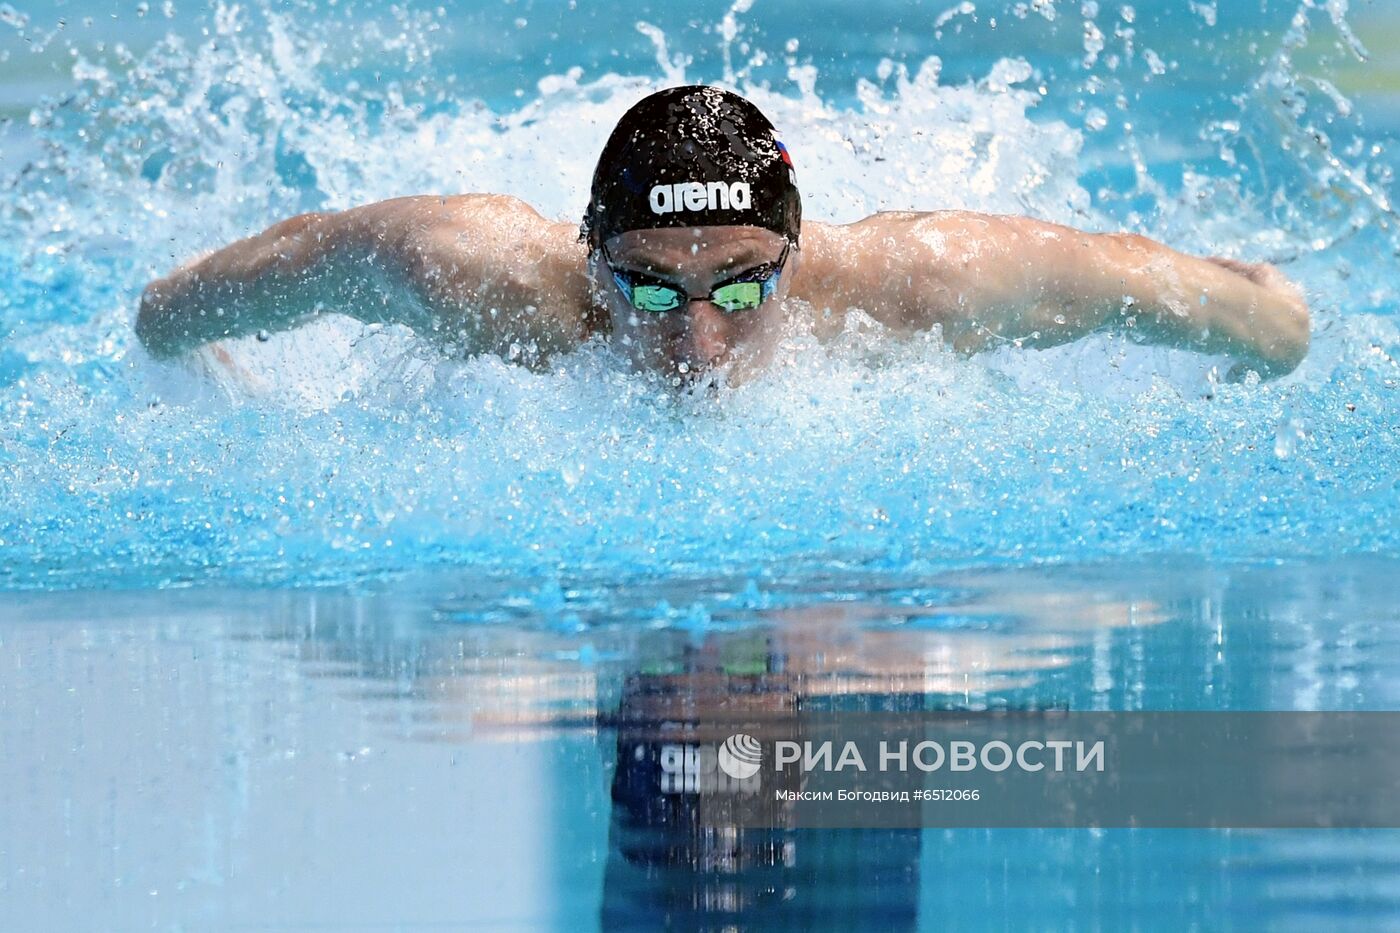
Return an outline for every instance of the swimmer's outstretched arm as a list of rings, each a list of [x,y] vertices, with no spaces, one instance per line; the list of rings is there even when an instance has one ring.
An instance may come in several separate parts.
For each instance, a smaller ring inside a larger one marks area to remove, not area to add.
[[[552,223],[515,198],[490,195],[404,197],[336,213],[314,213],[297,216],[185,265],[145,288],[136,324],[137,335],[154,356],[170,357],[220,339],[291,329],[322,311],[340,312],[370,323],[400,323],[466,352],[503,349],[512,342],[533,342],[541,352],[568,345],[581,328],[578,309],[587,305],[576,293],[587,291],[583,257],[573,225]]]
[[[1267,378],[1290,372],[1304,358],[1309,346],[1309,311],[1299,291],[1272,266],[1188,256],[1139,235],[1092,234],[1026,218],[939,211],[931,214],[880,214],[846,228],[847,250],[863,254],[870,288],[883,287],[900,323],[914,326],[940,324],[955,347],[969,352],[1013,341],[1030,347],[1066,343],[1102,328],[1133,329],[1151,342],[1234,357]]]

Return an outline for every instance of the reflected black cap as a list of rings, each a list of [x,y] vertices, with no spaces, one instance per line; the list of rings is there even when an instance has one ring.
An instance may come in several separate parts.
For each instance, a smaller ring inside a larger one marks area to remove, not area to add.
[[[772,230],[797,245],[802,211],[790,157],[769,120],[747,99],[721,88],[693,85],[666,89],[642,99],[623,115],[604,147],[594,173],[590,201],[580,234],[595,249],[612,236],[632,230],[693,226],[748,225]]]

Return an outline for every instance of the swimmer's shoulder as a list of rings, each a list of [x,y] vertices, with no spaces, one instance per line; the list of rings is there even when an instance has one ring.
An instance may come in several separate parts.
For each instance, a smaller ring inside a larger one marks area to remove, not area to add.
[[[348,228],[360,228],[372,234],[387,238],[402,236],[415,238],[422,244],[465,246],[480,243],[487,246],[504,242],[547,243],[559,248],[577,234],[577,225],[547,220],[533,206],[515,196],[487,193],[467,193],[446,195],[415,195],[389,199],[350,209],[340,215]]]
[[[1074,231],[1025,216],[994,214],[962,210],[882,211],[845,225],[811,224],[811,266],[831,276],[850,276],[854,265],[890,270],[904,262],[929,274],[964,270],[971,265],[984,266],[1023,252],[1026,247],[1074,235]],[[809,228],[804,224],[804,240]]]
[[[590,292],[586,278],[586,249],[578,240],[577,224],[548,220],[524,200],[508,195],[486,194],[403,197],[370,206],[379,218],[390,218],[401,239],[392,245],[397,259],[442,332],[450,334],[463,329],[474,332],[469,343],[499,351],[517,342],[537,345],[542,352],[559,352],[587,336],[590,320]]]
[[[839,281],[860,278],[873,267],[888,268],[889,261],[906,253],[913,247],[935,244],[942,248],[931,252],[925,251],[918,258],[922,264],[946,258],[948,244],[966,244],[991,233],[997,218],[968,211],[943,210],[930,212],[908,211],[881,211],[847,224],[804,222],[802,231],[804,279],[830,287]]]
[[[853,222],[842,224],[830,224],[815,222],[803,223],[803,243],[811,242],[814,253],[836,250],[852,255],[866,249],[898,247],[901,237],[936,232],[980,236],[993,236],[1002,233],[1021,218],[960,210],[939,210],[935,211],[879,211]]]
[[[849,309],[857,308],[881,323],[895,328],[925,328],[934,324],[948,325],[959,317],[963,295],[989,272],[997,273],[1014,250],[1020,219],[960,210],[880,212],[847,224],[803,223],[803,262],[793,283],[792,295],[810,304],[833,328],[839,327]]]

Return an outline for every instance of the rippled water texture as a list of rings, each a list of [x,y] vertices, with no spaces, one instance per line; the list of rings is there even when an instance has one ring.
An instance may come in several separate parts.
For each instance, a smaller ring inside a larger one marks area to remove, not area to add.
[[[126,45],[94,42],[103,24],[13,11],[4,27],[72,72],[60,91],[8,135],[17,161],[0,198],[0,587],[147,586],[207,578],[265,583],[351,580],[434,563],[630,580],[673,571],[867,567],[912,572],[972,562],[1084,559],[1148,553],[1193,553],[1225,558],[1384,552],[1397,546],[1397,281],[1388,151],[1332,79],[1366,68],[1340,2],[1232,12],[1205,5],[1169,14],[1102,3],[875,9],[864,31],[838,17],[800,40],[783,4],[672,24],[662,10],[604,16],[585,10],[371,14],[342,19],[332,7],[232,8],[167,18],[152,8]],[[489,358],[445,361],[399,330],[364,330],[332,315],[296,334],[236,346],[241,379],[150,361],[130,333],[140,287],[176,262],[293,213],[418,192],[508,191],[563,219],[580,215],[594,158],[616,117],[644,92],[681,80],[723,80],[753,97],[773,117],[793,151],[809,217],[844,222],[878,209],[965,207],[1159,235],[1183,250],[1282,261],[1315,306],[1314,351],[1294,376],[1268,384],[1216,385],[1217,360],[1153,350],[1110,336],[1051,351],[1004,350],[960,360],[932,339],[896,340],[861,319],[832,347],[793,333],[774,372],[745,386],[683,398],[625,370],[599,345],[535,373]]]
[[[1345,563],[1251,567],[1192,564],[1167,573],[1150,563],[1031,570],[952,572],[892,585],[867,577],[766,585],[767,608],[751,609],[724,581],[686,579],[611,592],[613,603],[633,608],[701,593],[717,609],[709,624],[649,626],[627,612],[609,623],[587,613],[594,594],[564,590],[543,610],[493,579],[455,572],[363,594],[206,588],[173,592],[0,594],[3,688],[0,692],[0,925],[7,929],[658,929],[884,929],[1380,929],[1400,910],[1400,841],[1394,831],[1016,830],[782,831],[771,851],[750,831],[716,839],[664,818],[665,799],[615,793],[632,746],[611,723],[646,718],[645,691],[672,697],[679,719],[702,722],[747,697],[848,709],[1045,706],[1079,709],[1396,709],[1400,619],[1393,597],[1394,561],[1349,558]]]

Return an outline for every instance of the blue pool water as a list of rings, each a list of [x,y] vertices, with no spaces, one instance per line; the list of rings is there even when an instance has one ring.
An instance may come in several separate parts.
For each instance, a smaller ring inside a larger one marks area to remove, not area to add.
[[[680,826],[648,823],[612,790],[621,763],[614,719],[646,685],[668,685],[699,717],[760,684],[801,702],[838,701],[860,708],[898,700],[978,709],[998,702],[1091,709],[1394,709],[1400,701],[1400,612],[1393,598],[1396,562],[1374,558],[1277,566],[1128,562],[1070,568],[961,571],[920,578],[914,595],[866,575],[811,582],[765,581],[773,607],[719,609],[709,627],[649,624],[629,615],[577,625],[562,608],[537,610],[503,581],[461,570],[363,592],[226,589],[11,595],[0,600],[1,696],[0,925],[7,929],[655,929],[664,917],[680,929],[999,929],[1388,929],[1400,907],[1400,839],[1394,831],[1025,830],[789,831],[781,838],[788,861],[724,859]],[[685,579],[611,591],[608,597],[629,607],[700,596],[715,607],[743,602],[723,581]],[[589,602],[588,594],[564,591],[561,602]]]
[[[79,2],[0,8],[0,793],[0,927],[619,926],[669,913],[680,926],[791,924],[1122,926],[1374,926],[1393,917],[1400,866],[1393,834],[1008,832],[804,836],[787,906],[746,914],[739,891],[773,867],[727,873],[693,852],[658,868],[628,858],[651,839],[610,801],[615,712],[630,678],[676,674],[714,691],[713,657],[803,672],[796,694],[913,695],[948,703],[1030,702],[1100,709],[1394,709],[1393,589],[1400,496],[1400,243],[1391,199],[1400,126],[1400,14],[1382,4],[1010,2],[833,5],[592,3],[131,5]],[[955,357],[935,338],[897,338],[862,318],[830,345],[794,331],[764,378],[710,394],[678,395],[620,366],[606,346],[589,346],[538,373],[493,358],[445,359],[406,332],[328,315],[297,333],[232,345],[239,372],[151,361],[130,334],[140,287],[178,262],[294,213],[422,192],[508,191],[563,219],[580,215],[595,155],[617,116],[644,92],[682,80],[723,81],[753,96],[785,134],[811,218],[844,222],[881,209],[964,207],[1151,234],[1187,251],[1279,262],[1314,307],[1313,351],[1295,374],[1271,383],[1223,384],[1226,361],[1155,349],[1109,334],[1070,347]]]

